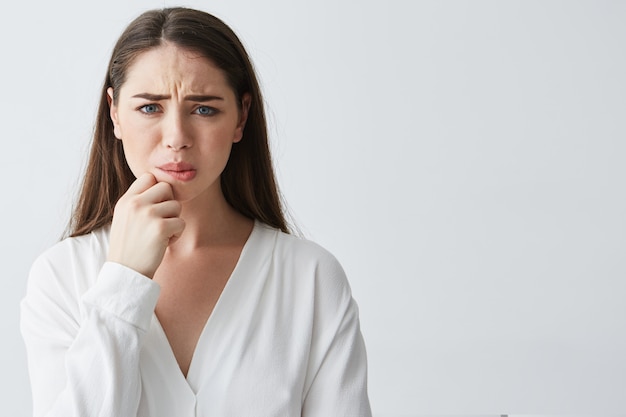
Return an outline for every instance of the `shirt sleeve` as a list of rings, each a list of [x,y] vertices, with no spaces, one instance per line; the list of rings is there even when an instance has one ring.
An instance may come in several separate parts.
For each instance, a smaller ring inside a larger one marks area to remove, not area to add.
[[[324,417],[331,416],[354,417],[372,417],[367,390],[367,362],[364,342],[360,329],[358,307],[352,296],[344,271],[336,260],[332,257],[329,267],[320,267],[316,293],[316,312],[306,385],[308,389],[305,394],[302,410],[302,417]]]
[[[61,277],[62,271],[73,271],[72,266],[59,267],[40,257],[31,268],[26,295],[21,304],[21,329],[26,348],[33,399],[33,416],[38,417],[136,417],[141,393],[141,381],[139,369],[139,355],[143,337],[149,327],[160,289],[157,284],[148,278],[119,264],[107,262],[102,267],[93,286],[81,295],[69,284],[75,277]]]

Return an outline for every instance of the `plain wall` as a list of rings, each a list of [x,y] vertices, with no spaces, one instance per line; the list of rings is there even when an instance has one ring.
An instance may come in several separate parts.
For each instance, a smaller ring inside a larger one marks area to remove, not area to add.
[[[626,413],[626,193],[626,2],[601,0],[585,1],[258,1],[188,1],[184,4],[212,12],[232,26],[247,46],[258,70],[267,101],[272,142],[279,181],[294,218],[307,236],[334,252],[346,269],[359,305],[370,365],[370,394],[374,415],[392,417],[422,414],[547,413]],[[1,256],[5,266],[0,293],[0,328],[3,334],[0,367],[1,416],[29,416],[30,397],[23,344],[19,332],[19,301],[24,294],[28,270],[35,257],[61,237],[88,149],[99,89],[113,44],[125,26],[141,11],[179,3],[155,1],[35,1],[3,5],[0,29],[2,150]]]

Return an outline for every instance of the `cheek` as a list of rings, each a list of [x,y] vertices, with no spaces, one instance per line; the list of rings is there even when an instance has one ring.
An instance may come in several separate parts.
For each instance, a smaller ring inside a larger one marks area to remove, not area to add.
[[[128,165],[135,176],[138,177],[147,171],[149,166],[149,158],[151,154],[151,150],[149,146],[146,146],[146,142],[141,140],[132,140],[127,137],[122,140],[125,157]]]
[[[128,143],[128,141],[123,140],[122,142],[123,144],[124,154],[128,165],[131,170],[136,177],[140,177],[142,169],[139,167],[139,163],[136,150],[133,149],[132,145]]]
[[[222,126],[220,126],[218,130],[214,132],[214,137],[219,138],[220,143],[224,146],[232,146],[233,143],[237,143],[241,140],[242,136],[243,129],[239,128],[234,121],[229,121],[229,123]]]

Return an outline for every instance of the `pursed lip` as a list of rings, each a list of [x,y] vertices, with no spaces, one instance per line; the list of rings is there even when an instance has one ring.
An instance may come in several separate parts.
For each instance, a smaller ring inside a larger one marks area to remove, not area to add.
[[[189,171],[195,171],[195,168],[191,164],[184,162],[171,162],[158,166],[157,168],[164,171],[180,172]]]
[[[156,168],[163,172],[171,178],[175,180],[182,181],[190,181],[195,178],[196,174],[196,170],[191,164],[184,162],[171,162],[159,166]]]

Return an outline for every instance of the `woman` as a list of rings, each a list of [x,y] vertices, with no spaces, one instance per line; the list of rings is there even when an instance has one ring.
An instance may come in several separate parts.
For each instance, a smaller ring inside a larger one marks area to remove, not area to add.
[[[26,296],[22,303],[22,330],[27,348],[35,416],[168,416],[370,416],[366,387],[366,361],[356,305],[341,267],[330,254],[315,244],[289,235],[270,161],[262,100],[256,77],[244,48],[229,27],[211,15],[191,9],[177,8],[146,12],[130,24],[114,48],[103,89],[90,158],[69,236],[39,257],[32,267]]]

